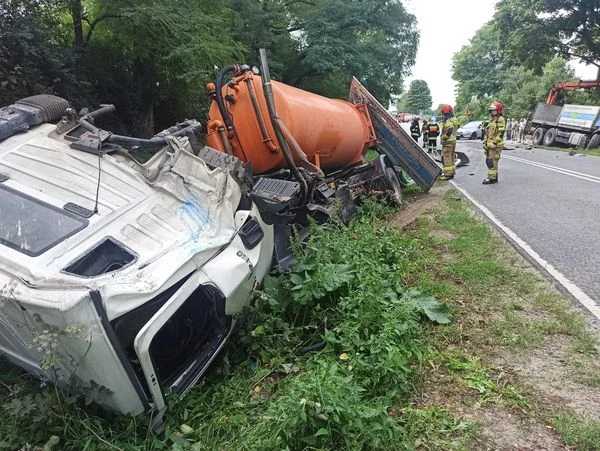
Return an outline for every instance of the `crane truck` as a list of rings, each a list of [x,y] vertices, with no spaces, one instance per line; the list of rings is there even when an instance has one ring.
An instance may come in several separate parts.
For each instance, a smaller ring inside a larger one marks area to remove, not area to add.
[[[542,144],[546,146],[561,145],[593,149],[600,148],[600,106],[570,105],[572,104],[557,105],[563,98],[563,92],[600,87],[600,80],[583,81],[583,80],[567,82],[558,82],[550,89],[545,103],[539,103],[534,110],[530,122],[530,129],[533,135],[532,140],[534,145]]]
[[[208,87],[211,104],[205,130],[207,147],[193,143],[201,124],[192,120],[170,128],[148,140],[118,135],[98,127],[103,116],[115,110],[108,104],[94,111],[75,112],[64,99],[47,95],[28,97],[0,110],[0,355],[29,372],[64,386],[103,387],[98,404],[118,412],[136,414],[153,409],[155,430],[159,433],[167,405],[165,393],[186,393],[208,368],[234,329],[238,316],[273,264],[284,268],[292,263],[288,242],[292,230],[306,226],[308,219],[325,220],[336,211],[346,220],[354,214],[354,201],[364,191],[386,192],[395,203],[400,201],[403,170],[427,191],[442,171],[356,79],[352,84],[349,101],[328,99],[271,80],[263,51],[260,76],[248,66],[230,65],[220,70],[214,83]],[[153,149],[156,153],[143,164],[134,157],[139,149]],[[375,146],[381,154],[371,162],[365,161],[365,150]]]

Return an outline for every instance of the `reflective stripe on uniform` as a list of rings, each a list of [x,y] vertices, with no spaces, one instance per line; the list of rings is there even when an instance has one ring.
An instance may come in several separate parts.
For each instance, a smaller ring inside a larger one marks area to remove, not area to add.
[[[460,125],[460,124],[456,118],[453,117],[443,122],[442,131],[442,142],[447,143],[453,143],[457,141],[457,131]],[[451,134],[448,138],[447,133],[448,129],[451,129]]]
[[[505,143],[504,144],[505,124],[505,120],[503,116],[497,116],[490,119],[485,135],[484,143],[484,147],[489,146],[489,142],[490,143],[496,144],[497,147],[503,147]]]

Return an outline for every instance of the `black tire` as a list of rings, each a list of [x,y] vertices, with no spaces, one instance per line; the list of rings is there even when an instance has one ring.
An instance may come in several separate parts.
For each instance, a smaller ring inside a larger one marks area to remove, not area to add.
[[[546,132],[544,136],[543,141],[544,146],[551,146],[555,145],[556,141],[557,130],[555,128],[551,128]]]
[[[385,169],[385,174],[388,186],[392,192],[392,200],[395,205],[399,207],[402,205],[402,189],[401,185],[400,180],[393,166],[387,166]]]
[[[473,140],[477,139],[477,132],[473,132],[470,137],[471,140]]]
[[[588,149],[595,149],[600,148],[600,133],[597,133],[593,135],[586,147]]]
[[[546,131],[543,127],[539,127],[535,129],[532,137],[532,141],[533,145],[538,145],[542,144]]]

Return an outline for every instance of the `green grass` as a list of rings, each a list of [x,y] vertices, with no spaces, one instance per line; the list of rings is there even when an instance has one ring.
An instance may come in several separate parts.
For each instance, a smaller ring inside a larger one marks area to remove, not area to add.
[[[489,404],[496,404],[518,409],[527,420],[535,422],[537,418],[559,418],[555,422],[556,431],[567,443],[580,449],[597,449],[600,438],[598,423],[577,422],[572,412],[557,417],[556,413],[565,410],[563,405],[555,405],[546,412],[538,406],[548,403],[517,374],[511,374],[486,362],[496,356],[510,354],[521,355],[543,347],[557,335],[568,342],[566,356],[571,381],[593,387],[600,383],[598,375],[598,336],[588,328],[585,317],[522,260],[514,255],[504,242],[466,208],[454,191],[448,191],[445,196],[443,206],[431,212],[419,222],[434,237],[437,253],[440,258],[431,260],[427,272],[419,276],[425,286],[434,287],[442,281],[453,284],[452,289],[438,290],[437,295],[455,309],[458,320],[447,327],[430,329],[430,340],[437,352],[435,362],[445,362],[440,370],[427,373],[424,384],[435,391],[450,406],[469,406],[482,409]]]
[[[587,421],[579,416],[564,413],[557,416],[552,423],[553,426],[569,446],[575,447],[579,451],[596,451],[600,450],[600,421]]]
[[[570,305],[568,300],[548,286],[539,274],[511,258],[502,240],[493,234],[487,225],[483,224],[467,210],[454,191],[449,191],[445,197],[446,210],[433,216],[434,223],[429,222],[430,232],[440,230],[451,233],[451,237],[437,240],[440,245],[458,258],[439,262],[435,271],[441,276],[459,283],[463,295],[492,314],[486,321],[490,326],[490,330],[500,342],[514,349],[524,347],[533,348],[542,346],[550,334],[564,334],[573,338],[572,348],[578,352],[595,352],[596,337],[588,331],[584,317]],[[530,305],[528,313],[524,311],[524,304]]]

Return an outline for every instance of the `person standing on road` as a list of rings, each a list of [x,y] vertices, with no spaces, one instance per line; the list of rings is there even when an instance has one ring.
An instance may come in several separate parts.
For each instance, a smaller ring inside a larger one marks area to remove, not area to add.
[[[488,168],[487,178],[482,183],[486,185],[498,182],[498,165],[502,150],[504,148],[505,122],[503,115],[503,105],[498,101],[494,101],[489,108],[490,117],[483,143],[483,147],[486,155],[486,164]]]
[[[436,117],[432,116],[430,121],[428,125],[428,152],[430,153],[437,149],[437,138],[440,132],[440,128],[436,121]]]
[[[423,148],[426,149],[428,145],[428,123],[426,119],[424,119],[423,122],[421,130],[422,131],[423,139]]]
[[[506,137],[508,141],[512,140],[513,125],[513,121],[510,119],[509,118],[506,122]]]
[[[419,118],[417,117],[412,120],[412,122],[410,128],[411,137],[418,143],[421,134],[421,130],[419,124]]]
[[[457,137],[457,131],[460,126],[460,124],[456,118],[454,118],[453,109],[451,105],[442,105],[441,111],[444,116],[442,127],[441,137],[442,147],[443,174],[440,178],[440,180],[449,180],[453,178],[455,174],[455,164],[456,156],[455,152]]]
[[[525,141],[525,133],[526,123],[526,119],[522,118],[519,124],[519,131],[520,133],[519,142],[524,143]]]

